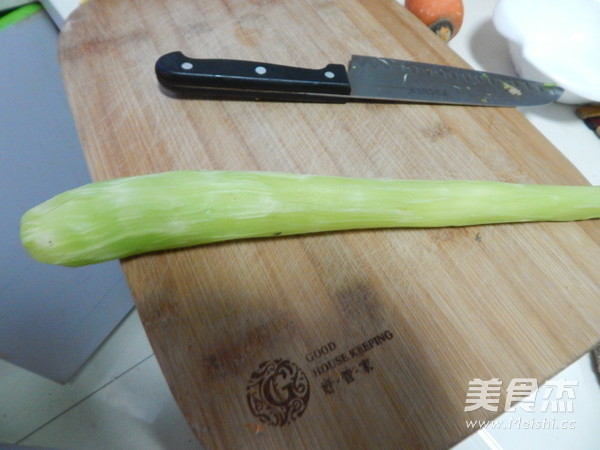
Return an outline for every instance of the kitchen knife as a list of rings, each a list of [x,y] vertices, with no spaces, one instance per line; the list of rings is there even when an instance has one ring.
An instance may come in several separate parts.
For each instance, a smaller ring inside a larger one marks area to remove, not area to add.
[[[408,102],[511,107],[543,105],[556,101],[564,90],[553,84],[543,83],[497,74],[448,66],[374,57],[352,55],[348,70],[341,64],[330,64],[322,69],[309,69],[259,62],[225,59],[191,59],[179,51],[162,55],[156,62],[155,69],[158,80],[168,90],[210,98],[346,103],[350,101],[375,102]]]

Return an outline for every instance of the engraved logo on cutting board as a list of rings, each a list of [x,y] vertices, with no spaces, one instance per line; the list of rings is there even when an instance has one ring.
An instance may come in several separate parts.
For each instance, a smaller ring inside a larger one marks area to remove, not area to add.
[[[319,379],[320,386],[326,395],[334,394],[346,386],[354,384],[356,380],[377,372],[375,363],[369,354],[376,348],[385,344],[393,339],[394,335],[390,329],[384,331],[344,349],[340,350],[335,342],[331,341],[307,353],[305,357],[306,361],[312,365],[309,372],[313,376]]]
[[[291,361],[283,359],[262,362],[252,374],[247,386],[247,402],[252,414],[264,423],[275,426],[284,426],[301,417],[305,411],[310,397],[310,385],[307,377],[303,370]]]

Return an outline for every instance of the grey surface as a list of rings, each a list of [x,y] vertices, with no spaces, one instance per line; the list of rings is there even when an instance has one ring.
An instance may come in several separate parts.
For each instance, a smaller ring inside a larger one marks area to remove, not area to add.
[[[90,181],[63,88],[57,57],[57,30],[45,12],[40,11],[27,19],[0,31],[0,209],[2,217],[0,224],[0,357],[58,382],[65,382],[71,377],[132,308],[133,304],[118,263],[112,262],[81,268],[65,268],[38,263],[29,258],[19,242],[19,221],[22,214],[31,207],[62,191]]]

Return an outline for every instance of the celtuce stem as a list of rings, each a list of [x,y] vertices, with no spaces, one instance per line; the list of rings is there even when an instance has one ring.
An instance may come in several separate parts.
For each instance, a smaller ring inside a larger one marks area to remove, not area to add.
[[[21,240],[30,255],[38,261],[69,266],[80,266],[155,251],[236,239],[279,236],[343,230],[400,227],[427,228],[530,221],[574,221],[600,217],[600,186],[563,186],[514,184],[486,181],[444,181],[363,179],[278,173],[229,171],[176,171],[92,183],[60,194],[26,212],[21,219]]]

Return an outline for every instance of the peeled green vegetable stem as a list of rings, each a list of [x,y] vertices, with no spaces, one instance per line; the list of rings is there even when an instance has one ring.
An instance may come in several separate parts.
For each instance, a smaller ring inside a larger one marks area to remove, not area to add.
[[[600,186],[566,186],[528,185],[481,181],[436,181],[364,179],[257,172],[213,171],[177,171],[92,183],[60,194],[26,212],[21,219],[21,241],[31,256],[41,262],[71,266],[79,266],[154,251],[243,238],[267,237],[340,230],[397,227],[439,227],[529,221],[573,221],[600,217]]]

